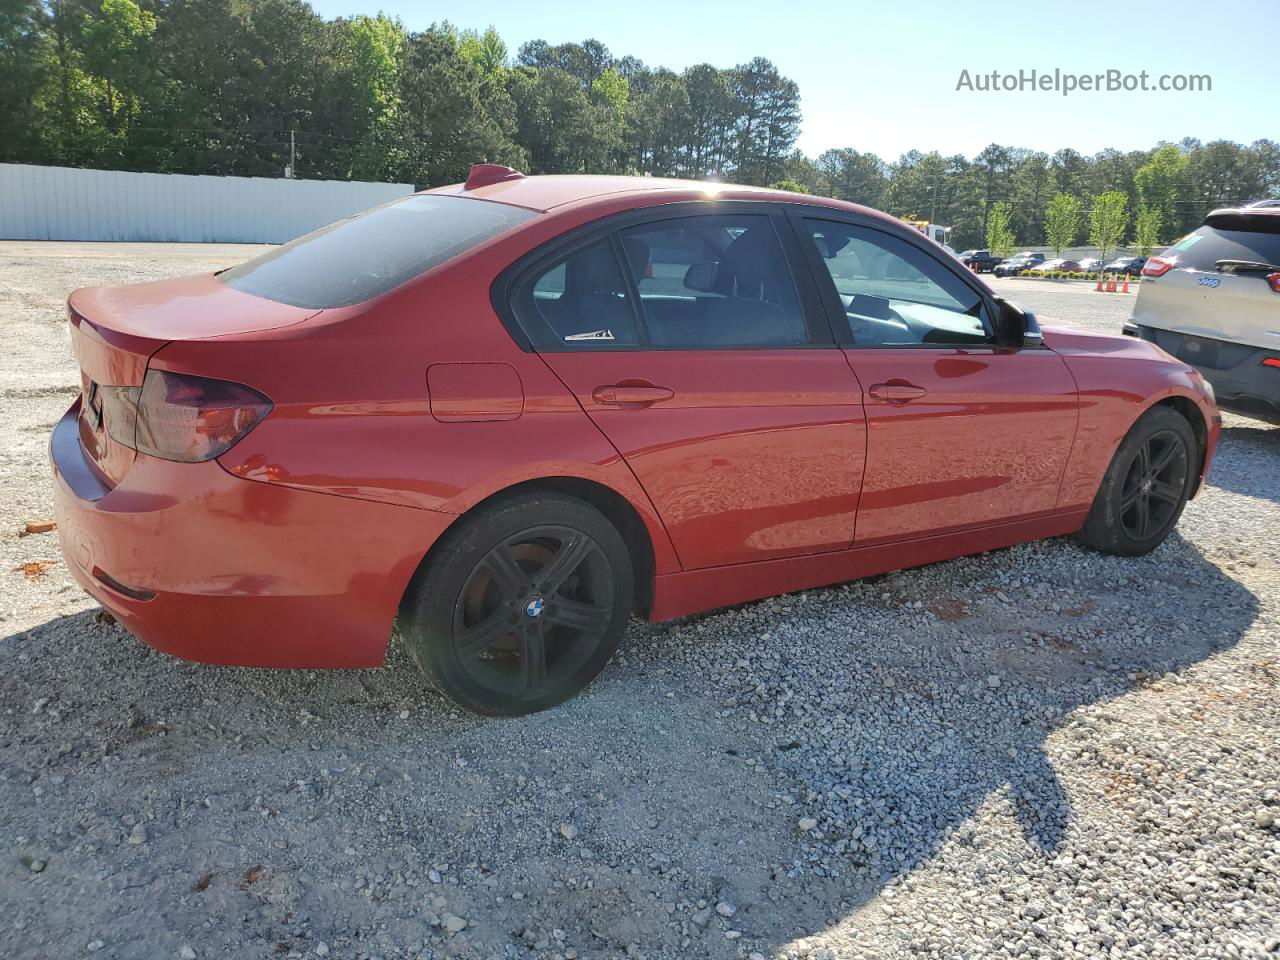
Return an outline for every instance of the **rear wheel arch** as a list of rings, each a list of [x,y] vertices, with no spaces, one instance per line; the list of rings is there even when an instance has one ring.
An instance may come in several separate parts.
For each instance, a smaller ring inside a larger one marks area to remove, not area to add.
[[[607,485],[580,477],[566,476],[551,476],[526,480],[494,491],[459,514],[444,532],[426,552],[405,591],[407,596],[432,557],[448,542],[450,532],[456,529],[459,522],[508,499],[531,493],[547,493],[565,495],[584,502],[599,510],[621,535],[632,559],[635,613],[647,617],[652,605],[655,573],[655,553],[651,535],[639,512],[626,497]]]

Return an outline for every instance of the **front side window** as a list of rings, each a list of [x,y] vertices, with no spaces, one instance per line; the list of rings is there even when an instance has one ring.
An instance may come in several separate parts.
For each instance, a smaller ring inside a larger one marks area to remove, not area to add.
[[[849,336],[854,346],[936,345],[970,345],[990,341],[982,314],[982,300],[978,293],[925,251],[891,234],[839,222],[805,219],[806,231],[830,276],[848,322]]]
[[[343,307],[372,299],[538,214],[523,208],[468,198],[419,194],[388,203],[317,230],[218,275],[220,280],[236,290],[296,306],[317,309]]]
[[[769,215],[702,215],[665,220],[624,229],[619,235],[624,258],[637,294],[649,341],[654,347],[716,348],[786,346],[806,344],[810,339],[785,254]]]

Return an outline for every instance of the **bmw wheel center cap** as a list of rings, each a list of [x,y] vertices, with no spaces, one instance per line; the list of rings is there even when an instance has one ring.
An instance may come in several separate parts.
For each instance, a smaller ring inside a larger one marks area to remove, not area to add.
[[[524,608],[525,615],[532,619],[537,618],[542,614],[545,608],[545,600],[539,596],[535,596],[528,600]]]

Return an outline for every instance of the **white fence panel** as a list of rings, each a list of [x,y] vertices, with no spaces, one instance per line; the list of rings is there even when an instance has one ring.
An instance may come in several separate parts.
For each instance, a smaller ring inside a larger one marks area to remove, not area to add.
[[[280,243],[373,206],[414,192],[410,184],[203,176],[125,172],[0,163],[0,239],[83,241],[142,241]]]

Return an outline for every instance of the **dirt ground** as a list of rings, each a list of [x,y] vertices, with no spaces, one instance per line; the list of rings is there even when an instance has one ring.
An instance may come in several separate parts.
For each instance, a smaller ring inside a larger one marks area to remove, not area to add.
[[[1145,559],[1102,558],[1066,541],[1046,542],[662,625],[634,624],[618,657],[584,696],[542,715],[502,721],[464,715],[427,690],[398,648],[381,669],[339,672],[250,670],[193,665],[155,653],[101,617],[64,568],[54,534],[23,535],[25,523],[50,519],[49,432],[79,388],[62,306],[69,289],[216,269],[256,253],[257,247],[0,243],[0,480],[0,957],[109,957],[582,958],[1214,957],[1273,957],[1280,943],[1280,430],[1229,415],[1210,484],[1167,543]],[[1042,315],[1116,332],[1133,300],[1077,286],[1008,279],[992,285]]]

